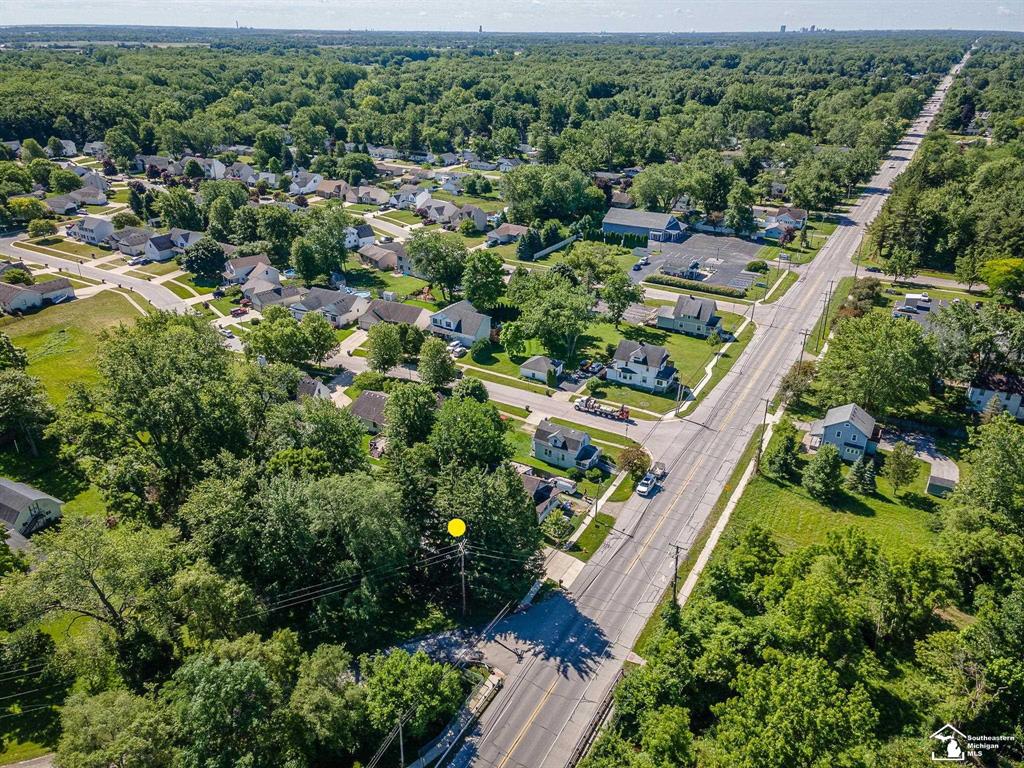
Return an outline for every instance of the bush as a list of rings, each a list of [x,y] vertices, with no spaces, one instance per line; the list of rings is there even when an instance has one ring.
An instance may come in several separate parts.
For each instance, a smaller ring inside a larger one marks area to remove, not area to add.
[[[592,394],[597,391],[601,388],[602,382],[598,377],[594,376],[588,379],[585,386],[587,393]]]
[[[57,227],[55,223],[46,219],[32,219],[28,225],[28,233],[32,238],[47,237],[57,234]]]
[[[722,344],[723,340],[718,330],[716,329],[708,336],[706,340],[709,345],[713,347],[716,347]]]
[[[603,474],[601,470],[595,467],[587,470],[585,476],[587,480],[595,484],[599,484],[603,479]]]
[[[732,287],[709,284],[699,281],[690,280],[669,275],[656,274],[646,278],[646,282],[658,285],[662,285],[689,290],[694,290],[734,298],[745,298],[746,292]]]
[[[553,368],[549,368],[546,374],[546,382],[547,386],[553,389],[558,389],[558,377]]]
[[[583,471],[576,467],[571,467],[573,468],[568,469],[566,473],[569,479],[578,482],[584,478],[584,474]]]
[[[387,381],[387,377],[380,373],[373,371],[366,371],[356,375],[353,380],[353,386],[364,391],[384,391]]]
[[[769,271],[769,266],[764,260],[754,260],[747,263],[745,268],[747,271],[765,274]]]
[[[489,340],[480,338],[474,341],[469,350],[471,358],[478,363],[482,357],[484,357],[489,348]]]

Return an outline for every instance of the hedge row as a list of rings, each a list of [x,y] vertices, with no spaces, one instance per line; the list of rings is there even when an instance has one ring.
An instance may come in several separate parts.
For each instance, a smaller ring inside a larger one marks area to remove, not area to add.
[[[710,284],[704,282],[686,279],[669,275],[654,274],[645,278],[645,282],[673,287],[686,290],[692,290],[740,299],[745,298],[747,292],[733,287]]]

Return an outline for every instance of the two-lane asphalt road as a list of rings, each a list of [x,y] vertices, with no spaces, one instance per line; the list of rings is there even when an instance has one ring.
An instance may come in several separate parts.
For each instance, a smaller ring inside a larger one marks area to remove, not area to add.
[[[117,273],[72,260],[17,247],[13,244],[17,237],[0,238],[0,252],[9,257],[31,263],[61,269],[70,277],[78,275],[110,285],[114,285],[138,293],[158,309],[183,313],[189,306],[168,288],[157,283]]]
[[[839,227],[789,292],[778,303],[758,307],[758,332],[735,366],[687,419],[658,422],[644,442],[654,459],[664,461],[670,472],[662,490],[650,500],[634,497],[626,504],[607,539],[567,591],[553,596],[527,612],[504,620],[482,646],[489,661],[507,673],[506,686],[484,714],[451,764],[501,768],[563,768],[620,673],[624,660],[672,579],[675,547],[684,555],[692,546],[763,415],[766,399],[774,395],[780,378],[802,353],[802,330],[811,327],[822,310],[829,283],[854,272],[851,257],[856,253],[866,225],[876,216],[896,176],[907,166],[942,101],[959,64],[942,84]]]

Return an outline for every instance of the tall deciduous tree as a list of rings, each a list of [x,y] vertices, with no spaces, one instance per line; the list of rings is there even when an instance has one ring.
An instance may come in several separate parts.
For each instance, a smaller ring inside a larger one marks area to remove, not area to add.
[[[489,251],[478,249],[469,253],[466,259],[462,282],[463,291],[466,299],[480,311],[489,311],[496,307],[505,289],[503,263],[499,256]]]
[[[27,374],[18,364],[22,358],[18,348],[12,348],[13,352],[5,355],[9,367],[0,367],[0,434],[13,435],[16,440],[22,440],[33,456],[38,455],[38,440],[42,430],[53,419],[53,409],[48,400],[41,381]]]
[[[224,252],[219,243],[209,236],[205,236],[198,241],[187,247],[181,257],[181,262],[184,269],[206,279],[216,279],[220,278],[225,266],[226,258]]]
[[[439,287],[445,300],[450,301],[455,291],[461,283],[467,256],[467,250],[463,239],[455,235],[432,232],[416,232],[407,246],[407,252],[415,268],[431,282]]]
[[[618,329],[626,310],[633,304],[642,302],[644,298],[644,290],[639,284],[635,283],[624,272],[618,271],[605,279],[601,292],[601,296],[608,309],[608,317]]]
[[[380,322],[371,327],[368,333],[367,346],[367,360],[371,369],[385,374],[401,362],[403,351],[402,341],[399,330],[394,324]]]
[[[425,340],[420,350],[418,370],[422,382],[432,389],[439,389],[449,384],[455,379],[457,371],[450,353],[444,341],[436,337],[430,337]]]

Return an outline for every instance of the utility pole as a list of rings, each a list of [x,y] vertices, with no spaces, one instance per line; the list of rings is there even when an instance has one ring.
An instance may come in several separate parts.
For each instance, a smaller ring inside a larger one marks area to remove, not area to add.
[[[400,715],[398,722],[398,731],[400,747],[400,768],[405,768],[404,749],[404,740],[402,724],[402,718]]]
[[[806,328],[799,332],[802,337],[802,341],[798,349],[798,353],[796,361],[798,363],[803,360],[804,352],[806,347],[807,341],[810,331],[811,330]]]
[[[460,562],[461,595],[462,599],[462,616],[465,617],[467,609],[467,597],[465,571],[465,543],[461,541],[459,546]]]
[[[816,353],[819,350],[825,338],[828,324],[828,318],[834,281],[830,281],[828,289],[826,294],[824,308],[815,349]]]
[[[672,588],[673,600],[673,606],[677,605],[677,586],[679,567],[679,556],[680,548],[678,544],[674,544],[674,563]]]

